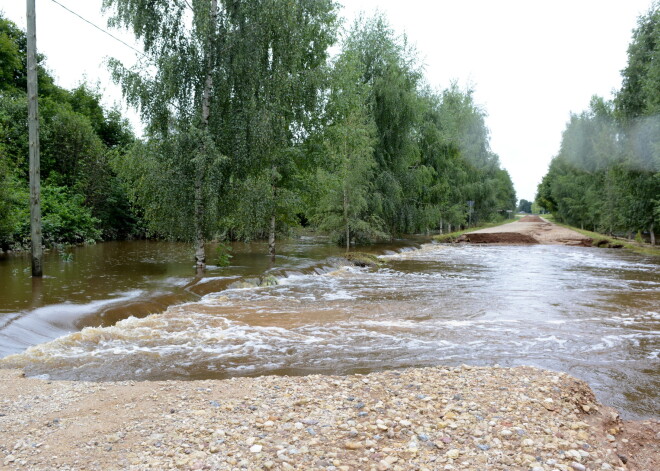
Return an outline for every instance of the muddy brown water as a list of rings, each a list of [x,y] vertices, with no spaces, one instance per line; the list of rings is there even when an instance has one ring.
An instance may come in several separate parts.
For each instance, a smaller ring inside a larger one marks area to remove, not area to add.
[[[283,243],[273,265],[263,244],[235,244],[231,268],[210,267],[203,278],[192,277],[192,251],[187,245],[158,242],[121,242],[71,249],[71,259],[50,252],[45,264],[46,279],[33,284],[29,276],[29,258],[22,256],[0,258],[0,358],[0,367],[23,367],[28,375],[57,379],[107,380],[192,379],[271,374],[303,375],[313,373],[345,374],[414,366],[447,365],[530,365],[567,372],[588,382],[603,403],[619,408],[628,419],[660,415],[660,259],[624,251],[564,246],[493,246],[421,244],[419,240],[369,247],[371,251],[390,254],[381,269],[342,267],[332,258],[342,252],[321,239],[307,238]],[[280,281],[276,286],[253,287],[231,284],[265,274],[270,273]]]

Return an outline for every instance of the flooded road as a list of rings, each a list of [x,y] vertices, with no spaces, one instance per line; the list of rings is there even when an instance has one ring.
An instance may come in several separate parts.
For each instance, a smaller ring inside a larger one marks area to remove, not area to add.
[[[44,291],[39,301],[32,297],[29,276],[21,272],[2,279],[6,287],[13,278],[16,292],[27,291],[23,298],[0,294],[0,347],[4,357],[0,366],[25,367],[27,374],[62,379],[180,379],[221,378],[240,375],[331,373],[342,374],[412,366],[449,365],[531,365],[567,372],[588,382],[601,401],[620,409],[628,419],[660,415],[660,260],[617,250],[554,246],[470,246],[424,245],[418,250],[401,251],[401,247],[390,247],[381,269],[343,267],[328,257],[341,253],[336,248],[312,239],[284,246],[274,266],[270,266],[263,246],[236,247],[232,268],[211,268],[205,279],[190,278],[191,251],[183,246],[161,246],[161,255],[146,255],[148,244],[136,249],[133,262],[125,255],[98,264],[107,275],[103,280],[81,271],[57,297]],[[279,279],[276,286],[251,287],[238,281],[268,271]],[[89,302],[71,302],[69,296],[90,296]],[[83,255],[75,255],[70,270],[75,270]],[[60,333],[66,335],[42,344]]]

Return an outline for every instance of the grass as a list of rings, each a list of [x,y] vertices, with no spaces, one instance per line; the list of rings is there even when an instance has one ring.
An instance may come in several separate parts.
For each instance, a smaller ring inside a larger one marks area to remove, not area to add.
[[[581,234],[591,238],[593,241],[593,246],[598,247],[606,248],[619,245],[623,248],[639,253],[647,255],[660,256],[660,247],[655,246],[626,239],[615,238],[607,235],[591,231],[581,229],[558,222],[548,215],[542,215],[542,217],[560,226],[565,227]]]
[[[343,259],[344,258],[354,265],[360,267],[370,267],[375,268],[380,267],[384,263],[377,256],[372,254],[361,252],[350,252],[343,255]]]
[[[459,231],[452,232],[450,233],[437,235],[432,238],[437,242],[444,243],[450,243],[454,242],[457,238],[466,233],[473,232],[477,230],[498,226],[512,222],[515,222],[518,218],[514,219],[509,219],[501,221],[489,223],[474,227],[472,227]]]

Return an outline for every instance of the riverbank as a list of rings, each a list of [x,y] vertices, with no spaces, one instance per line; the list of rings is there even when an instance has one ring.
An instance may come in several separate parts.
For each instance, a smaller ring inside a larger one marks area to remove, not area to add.
[[[639,242],[625,238],[617,237],[573,227],[552,221],[555,224],[572,230],[592,239],[594,246],[603,247],[608,247],[617,246],[642,254],[647,255],[660,256],[660,246],[654,246],[649,243]]]
[[[528,367],[508,368],[482,368],[465,366],[456,368],[429,368],[386,371],[367,375],[236,378],[226,380],[98,383],[55,381],[24,378],[19,370],[0,370],[0,463],[4,469],[68,470],[171,469],[247,469],[434,470],[514,469],[537,470],[651,470],[659,467],[660,424],[656,421],[622,423],[614,411],[599,405],[586,384],[567,375]]]

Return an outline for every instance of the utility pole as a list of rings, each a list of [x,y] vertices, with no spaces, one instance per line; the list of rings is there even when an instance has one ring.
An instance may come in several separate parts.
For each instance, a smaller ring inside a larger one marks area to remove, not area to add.
[[[38,103],[37,68],[36,49],[36,19],[35,0],[27,0],[27,82],[28,104],[29,152],[30,213],[32,256],[32,277],[39,277],[43,276],[42,259],[42,235],[40,201],[40,161],[39,138]]]

